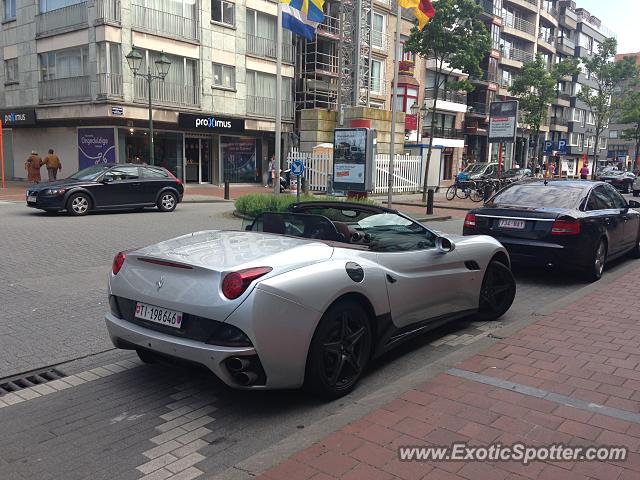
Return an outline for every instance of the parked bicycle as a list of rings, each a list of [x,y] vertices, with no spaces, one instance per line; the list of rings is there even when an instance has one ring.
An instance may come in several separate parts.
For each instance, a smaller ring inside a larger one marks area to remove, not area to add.
[[[472,180],[461,180],[456,179],[455,183],[448,188],[445,194],[446,199],[450,201],[456,197],[460,199],[464,199],[471,198],[472,201],[477,202],[481,201],[483,197],[482,191],[478,187],[477,182]]]

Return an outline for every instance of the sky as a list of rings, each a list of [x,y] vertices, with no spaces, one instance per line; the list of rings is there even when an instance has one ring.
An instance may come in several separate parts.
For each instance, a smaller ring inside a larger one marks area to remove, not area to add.
[[[638,33],[638,19],[640,19],[640,1],[636,0],[575,0],[578,7],[584,8],[597,17],[600,18],[605,26],[617,33],[618,37],[618,53],[631,53],[640,52],[640,36]]]

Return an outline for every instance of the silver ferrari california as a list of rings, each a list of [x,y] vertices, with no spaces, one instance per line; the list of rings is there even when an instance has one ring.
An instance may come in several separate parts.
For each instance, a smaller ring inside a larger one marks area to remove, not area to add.
[[[417,334],[471,314],[482,320],[498,319],[511,307],[516,291],[507,250],[496,240],[487,236],[445,237],[397,211],[377,206],[343,202],[310,202],[294,204],[287,213],[262,213],[241,231],[201,231],[132,251],[118,253],[114,259],[108,287],[110,308],[105,321],[115,347],[135,350],[145,363],[164,359],[204,365],[230,387],[249,389],[307,388],[322,396],[337,397],[350,392],[371,360]]]

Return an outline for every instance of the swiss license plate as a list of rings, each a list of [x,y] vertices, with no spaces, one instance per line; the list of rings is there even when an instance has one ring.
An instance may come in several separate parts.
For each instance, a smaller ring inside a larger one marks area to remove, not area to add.
[[[504,228],[515,229],[519,229],[521,230],[525,228],[525,221],[523,220],[499,219],[499,227]]]
[[[36,196],[28,196],[27,199],[28,202],[36,202]]]
[[[182,320],[182,313],[175,311],[147,304],[139,302],[136,303],[135,317],[141,319],[175,328],[180,328]]]

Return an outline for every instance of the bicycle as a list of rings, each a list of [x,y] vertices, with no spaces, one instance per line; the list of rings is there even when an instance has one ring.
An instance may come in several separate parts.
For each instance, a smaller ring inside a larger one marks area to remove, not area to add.
[[[447,190],[445,194],[445,198],[449,201],[453,200],[456,197],[462,199],[469,198],[472,194],[472,192],[475,188],[475,182],[471,180],[467,180],[459,181],[456,179],[455,183],[450,186]]]

